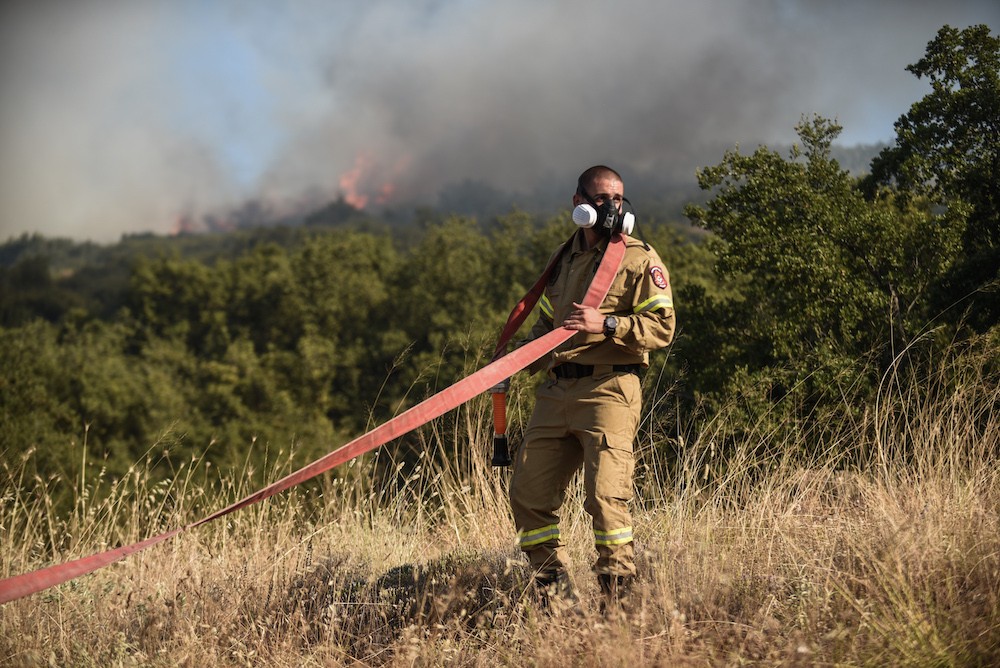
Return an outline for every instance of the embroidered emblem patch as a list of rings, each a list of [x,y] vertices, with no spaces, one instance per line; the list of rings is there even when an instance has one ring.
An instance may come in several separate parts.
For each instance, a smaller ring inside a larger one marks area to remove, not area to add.
[[[650,269],[650,273],[654,284],[661,289],[666,289],[668,285],[666,277],[663,271],[660,267],[656,266]]]

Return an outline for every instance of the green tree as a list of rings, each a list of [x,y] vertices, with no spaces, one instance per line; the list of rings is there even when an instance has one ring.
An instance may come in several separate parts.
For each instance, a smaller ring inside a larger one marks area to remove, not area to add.
[[[429,225],[420,241],[405,257],[395,278],[391,314],[387,314],[386,321],[395,323],[413,347],[413,355],[401,380],[414,383],[423,374],[431,373],[429,384],[433,390],[450,384],[465,369],[470,349],[478,351],[486,340],[488,327],[496,321],[495,307],[490,301],[486,287],[490,280],[490,246],[473,221],[455,216],[439,224]]]
[[[221,263],[216,268],[212,283],[220,286],[228,297],[222,308],[227,328],[234,340],[241,339],[252,341],[257,352],[261,354],[269,350],[294,350],[306,327],[306,306],[297,287],[293,261],[286,250],[275,244],[267,243],[255,247],[231,263]]]
[[[781,397],[794,386],[813,404],[823,392],[835,392],[835,375],[878,349],[898,350],[920,333],[927,320],[924,296],[929,286],[947,270],[959,241],[961,226],[947,216],[937,216],[922,199],[898,208],[891,198],[868,202],[854,179],[830,157],[830,148],[841,127],[820,117],[796,127],[803,146],[795,146],[787,159],[763,147],[751,155],[728,151],[720,164],[700,171],[699,186],[714,193],[705,206],[690,206],[686,212],[693,222],[716,234],[712,242],[720,276],[738,288],[738,297],[714,299],[702,291],[699,303],[689,305],[693,330],[688,332],[697,343],[686,350],[702,380],[695,388],[711,391],[723,388],[752,392],[766,404],[776,396]]]
[[[385,236],[351,231],[341,231],[335,234],[320,235],[306,244],[293,258],[296,292],[305,312],[303,336],[297,341],[296,360],[298,365],[297,382],[304,393],[302,400],[313,403],[340,427],[356,429],[364,426],[368,411],[385,379],[387,360],[391,360],[401,351],[384,345],[387,334],[401,329],[395,315],[402,297],[392,287],[400,260],[389,238]],[[407,344],[400,342],[400,350]]]
[[[961,258],[935,289],[936,309],[943,310],[970,294],[982,291],[973,302],[970,316],[974,324],[984,329],[1000,322],[1000,186],[1000,38],[993,36],[985,24],[959,30],[945,25],[928,45],[925,56],[906,70],[929,82],[932,90],[895,123],[896,144],[884,150],[872,163],[872,176],[865,188],[871,198],[888,189],[903,196],[898,199],[903,205],[912,197],[924,197],[949,210],[951,219],[964,221]]]
[[[130,284],[129,296],[127,300],[129,311],[141,340],[157,337],[175,338],[184,342],[189,349],[197,355],[211,357],[223,354],[232,340],[229,330],[229,311],[232,305],[231,294],[223,274],[200,262],[173,257],[153,260],[141,258],[137,261]]]
[[[44,255],[27,255],[20,258],[11,267],[0,267],[0,326],[19,326],[39,317],[51,322],[58,322],[71,310],[84,308],[86,301],[80,294],[64,288],[53,280],[49,259]]]
[[[65,388],[67,380],[56,327],[39,319],[19,328],[0,328],[0,456],[13,467],[21,455],[32,452],[33,472],[45,478],[54,473],[67,473],[71,477],[76,471],[65,469],[82,460],[78,451],[74,452],[73,441],[81,442],[84,434],[84,424],[66,400]]]

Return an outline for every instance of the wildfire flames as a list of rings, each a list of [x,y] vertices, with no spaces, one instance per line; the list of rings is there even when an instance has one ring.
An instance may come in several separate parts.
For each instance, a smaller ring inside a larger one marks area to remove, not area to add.
[[[191,215],[187,214],[180,214],[176,216],[169,232],[170,236],[177,236],[183,234],[190,234],[197,231],[197,226]]]
[[[368,196],[361,192],[359,186],[365,173],[369,172],[371,168],[371,159],[364,154],[359,154],[355,159],[354,166],[348,171],[341,176],[338,184],[346,202],[358,209],[364,209],[368,202]]]
[[[405,169],[409,162],[407,157],[400,158],[395,164],[388,168],[380,168],[370,153],[362,152],[356,156],[352,167],[340,177],[338,185],[345,202],[358,209],[363,209],[370,203],[382,205],[390,201],[397,191],[397,187],[392,181]]]
[[[226,215],[208,214],[198,217],[191,213],[181,213],[176,216],[170,230],[169,235],[174,236],[212,232],[228,232],[237,229],[240,225],[234,217],[236,212]]]
[[[253,199],[227,210],[208,213],[198,213],[188,208],[174,217],[169,232],[171,236],[227,231],[269,224],[283,217],[294,218],[322,206],[324,202],[312,196],[306,201],[282,202],[266,199]],[[358,210],[364,209],[370,205],[385,205],[399,193],[395,181],[406,169],[410,161],[405,155],[390,166],[381,165],[370,153],[362,152],[356,156],[352,167],[340,176],[336,196],[342,197],[346,203]]]

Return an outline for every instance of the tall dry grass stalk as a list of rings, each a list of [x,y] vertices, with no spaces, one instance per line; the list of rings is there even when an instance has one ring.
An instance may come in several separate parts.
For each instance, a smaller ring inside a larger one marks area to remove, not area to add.
[[[291,491],[60,587],[0,607],[0,664],[9,665],[626,665],[827,664],[987,666],[1000,664],[1000,395],[991,358],[965,353],[918,379],[899,372],[885,379],[879,401],[817,456],[801,456],[830,425],[811,424],[786,436],[748,432],[722,456],[717,444],[728,431],[724,416],[686,428],[679,461],[669,469],[658,459],[659,443],[678,434],[645,434],[641,449],[644,477],[634,519],[642,580],[627,616],[605,619],[596,613],[597,592],[589,571],[593,550],[579,485],[572,489],[563,521],[574,562],[572,574],[589,612],[581,618],[541,616],[530,598],[529,576],[516,550],[505,494],[507,472],[489,469],[489,406],[480,399],[419,431],[417,464],[391,461],[390,449],[334,472],[318,486]],[[168,482],[152,484],[145,464],[113,483],[99,473],[82,480],[24,480],[25,462],[3,464],[1,575],[8,576],[180,526],[253,490],[235,480],[209,485],[204,466],[192,460]],[[51,493],[57,485],[75,485],[76,505],[67,517],[52,512]],[[398,470],[393,486],[371,484],[374,471]],[[281,455],[270,477],[289,471],[294,455]],[[661,411],[663,402],[653,395],[646,404]]]

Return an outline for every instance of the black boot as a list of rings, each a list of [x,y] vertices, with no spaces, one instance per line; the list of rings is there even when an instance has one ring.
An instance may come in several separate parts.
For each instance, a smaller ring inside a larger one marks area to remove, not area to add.
[[[537,574],[535,578],[535,586],[540,609],[550,614],[581,614],[580,600],[573,587],[567,572],[560,570],[558,571],[544,571]]]
[[[623,615],[628,613],[627,609],[634,582],[634,576],[619,576],[608,574],[598,574],[598,581],[602,596],[600,604],[600,611],[603,616]]]

